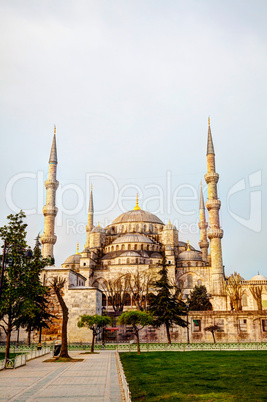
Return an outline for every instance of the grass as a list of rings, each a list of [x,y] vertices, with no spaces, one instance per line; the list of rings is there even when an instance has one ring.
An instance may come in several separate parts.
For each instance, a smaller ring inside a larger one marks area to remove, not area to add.
[[[147,401],[193,401],[197,400],[208,401],[267,401],[267,351],[217,352],[150,352],[139,355],[132,353],[121,353],[120,356],[131,392],[133,401],[142,400]]]
[[[0,360],[4,360],[5,358],[5,353],[0,352]],[[21,354],[19,353],[10,353],[10,359],[14,358],[17,354]]]

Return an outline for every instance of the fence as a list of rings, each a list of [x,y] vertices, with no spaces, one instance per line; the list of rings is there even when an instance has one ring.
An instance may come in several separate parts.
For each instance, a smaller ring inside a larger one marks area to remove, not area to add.
[[[15,358],[5,360],[0,360],[0,370],[2,370],[5,368],[17,368],[21,366],[26,365],[26,362],[33,359],[44,355],[50,353],[50,347],[45,347],[39,350],[31,350],[21,354],[15,356]]]
[[[126,402],[130,402],[131,400],[131,393],[129,389],[129,385],[127,382],[127,380],[124,371],[119,355],[117,348],[115,353],[116,357],[116,361],[118,370],[119,378],[120,381],[123,389],[124,399],[125,397]]]

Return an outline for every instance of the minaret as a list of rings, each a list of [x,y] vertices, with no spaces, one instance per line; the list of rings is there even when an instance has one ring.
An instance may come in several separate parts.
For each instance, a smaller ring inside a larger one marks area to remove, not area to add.
[[[93,223],[94,212],[93,201],[93,187],[91,184],[91,189],[90,196],[88,212],[88,222],[86,226],[87,238],[86,244],[86,248],[89,247],[90,241],[89,237],[90,233],[92,230],[94,226]]]
[[[41,241],[43,245],[42,253],[44,258],[50,257],[54,257],[53,249],[57,239],[56,235],[54,234],[55,230],[55,219],[58,210],[56,206],[56,191],[58,187],[59,183],[56,179],[57,167],[57,160],[56,137],[56,126],[54,126],[54,135],[50,154],[49,163],[49,167],[48,178],[45,182],[45,186],[47,191],[46,196],[46,204],[43,209],[44,218],[44,233],[41,237]]]
[[[200,185],[200,203],[199,207],[200,221],[198,225],[200,230],[200,239],[199,246],[201,250],[202,254],[202,258],[206,263],[207,259],[208,251],[209,244],[207,238],[207,231],[208,223],[206,222],[205,209],[202,187],[202,182]]]
[[[211,266],[211,270],[213,287],[212,294],[215,296],[223,295],[224,291],[224,270],[222,258],[222,253],[221,240],[223,236],[223,230],[220,228],[219,211],[221,204],[217,194],[217,183],[219,179],[219,175],[215,169],[215,155],[210,126],[210,117],[208,120],[208,131],[207,154],[207,174],[205,175],[205,179],[208,186],[208,201],[205,203],[209,213],[209,228],[207,232],[208,237],[210,240]]]

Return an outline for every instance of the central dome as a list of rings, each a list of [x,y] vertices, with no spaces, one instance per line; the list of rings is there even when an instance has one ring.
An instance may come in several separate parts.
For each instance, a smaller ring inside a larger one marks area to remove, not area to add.
[[[125,223],[136,222],[146,222],[151,223],[162,224],[163,226],[163,222],[155,215],[149,212],[139,209],[141,210],[132,210],[124,213],[117,217],[112,223],[113,224]]]

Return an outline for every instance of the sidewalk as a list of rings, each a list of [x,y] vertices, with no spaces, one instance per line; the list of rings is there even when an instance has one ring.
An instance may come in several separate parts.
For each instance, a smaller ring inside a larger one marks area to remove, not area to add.
[[[79,351],[77,352],[70,352],[70,356],[74,358],[83,358],[84,362],[68,363],[43,363],[43,361],[51,357],[51,354],[28,362],[26,366],[15,369],[4,370],[0,372],[0,401],[49,401],[58,402],[65,398],[69,401],[104,401],[121,402],[122,400],[115,358],[115,351],[102,351],[97,355],[83,354]]]

